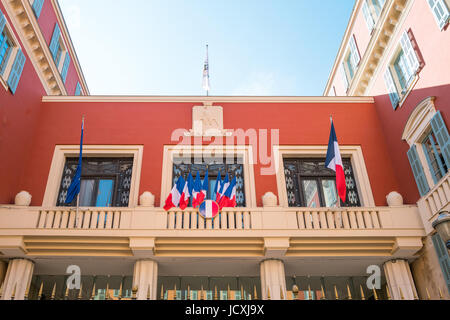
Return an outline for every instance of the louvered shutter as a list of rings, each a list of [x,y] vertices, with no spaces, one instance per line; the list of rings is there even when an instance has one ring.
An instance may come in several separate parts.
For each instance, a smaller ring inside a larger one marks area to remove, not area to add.
[[[0,11],[0,33],[2,33],[4,28],[6,24],[6,18],[3,14],[1,10]]]
[[[67,51],[63,66],[61,73],[61,76],[64,83],[65,83],[68,72],[68,71],[70,64],[70,56],[68,52]]]
[[[13,94],[15,93],[22,73],[26,59],[24,55],[20,49],[18,51],[14,62],[7,82],[10,89]]]
[[[32,8],[37,18],[39,18],[41,11],[43,6],[44,0],[35,0],[32,6]]]
[[[60,29],[57,23],[56,23],[51,41],[49,47],[51,53],[53,57],[53,59],[56,59],[56,55],[59,47],[60,30]]]
[[[403,52],[407,59],[406,59],[410,67],[412,74],[411,74],[407,76],[411,77],[416,73],[418,69],[420,64],[417,56],[413,48],[411,41],[407,32],[406,30],[402,35],[401,40],[401,45]]]
[[[75,96],[80,96],[81,94],[81,86],[79,82],[78,82],[76,86],[75,92]]]
[[[389,66],[385,72],[384,77],[385,84],[391,101],[392,107],[393,105],[394,111],[397,107],[399,102],[399,96],[390,70]]]
[[[363,3],[362,9],[364,18],[370,33],[373,30],[375,23],[366,0]]]
[[[446,164],[447,168],[450,168],[450,140],[448,131],[441,114],[439,110],[431,120],[431,124],[433,132],[436,138],[441,150],[444,160]]]
[[[432,236],[432,238],[433,244],[438,257],[439,262],[444,278],[446,282],[447,288],[450,293],[450,258],[448,252],[444,243],[439,234],[436,234]]]
[[[350,43],[351,56],[352,62],[355,72],[356,72],[356,68],[357,68],[360,61],[360,57],[359,52],[357,48],[356,43],[355,37],[354,34],[351,38]]]
[[[418,155],[417,150],[415,145],[413,145],[407,153],[408,158],[412,169],[415,180],[419,190],[420,195],[422,196],[426,195],[429,191],[429,186],[427,181],[425,175],[423,168]]]

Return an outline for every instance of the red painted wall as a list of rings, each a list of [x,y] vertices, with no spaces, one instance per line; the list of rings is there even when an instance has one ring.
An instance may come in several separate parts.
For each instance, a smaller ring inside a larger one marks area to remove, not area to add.
[[[32,145],[32,139],[37,125],[37,121],[41,107],[41,97],[45,95],[45,91],[36,73],[28,55],[25,51],[26,62],[15,95],[14,95],[0,84],[0,203],[12,203],[16,194],[21,190],[21,186],[20,182],[23,172],[28,162]],[[6,11],[0,1],[0,8],[5,15]],[[13,32],[20,43],[20,39],[14,29]],[[7,19],[12,27],[9,17]]]
[[[143,145],[144,149],[142,172],[139,192],[150,191],[156,195],[156,203],[159,204],[159,199],[162,173],[163,145],[177,144],[169,140],[173,130],[179,128],[191,129],[191,121],[192,107],[202,103],[106,103],[84,102],[58,103],[43,103],[39,126],[35,132],[29,164],[26,168],[20,186],[33,194],[33,205],[41,205],[55,145],[60,144],[79,144],[81,115],[86,115],[85,144],[110,144]],[[229,129],[261,129],[280,128],[280,145],[327,145],[330,127],[329,116],[333,115],[340,145],[361,145],[363,152],[375,200],[377,205],[385,205],[385,195],[399,186],[392,167],[374,105],[370,104],[271,104],[245,103],[223,103],[224,115],[224,128]],[[276,176],[260,176],[260,165],[255,165],[256,194],[258,201],[258,206],[262,205],[261,196],[268,191],[277,192]]]

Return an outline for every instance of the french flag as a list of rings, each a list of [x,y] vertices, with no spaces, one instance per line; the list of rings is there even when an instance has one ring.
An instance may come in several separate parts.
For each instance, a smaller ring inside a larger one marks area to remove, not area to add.
[[[223,196],[221,198],[219,202],[219,208],[221,209],[224,207],[235,207],[236,205],[236,177],[234,177]]]
[[[221,177],[221,173],[219,168],[219,170],[218,175],[214,189],[214,191],[211,195],[211,197],[213,200],[215,196],[216,203],[219,199],[220,201],[220,187],[222,183]]]
[[[199,172],[197,171],[196,177],[194,182],[192,196],[192,206],[195,208],[197,208],[201,202],[199,201],[200,197],[201,189],[201,180]]]
[[[208,170],[206,170],[205,179],[204,177],[203,183],[201,189],[201,191],[199,195],[199,204],[201,204],[207,196],[207,191],[209,187],[209,183]]]
[[[346,200],[346,183],[345,178],[342,161],[339,149],[339,145],[338,143],[334,126],[332,119],[331,120],[331,131],[329,141],[327,154],[325,164],[326,167],[336,172],[336,184],[339,197],[340,197],[344,203]]]
[[[165,204],[164,208],[167,212],[171,208],[180,206],[180,208],[185,209],[181,207],[183,206],[185,202],[185,197],[184,190],[187,189],[187,184],[182,176],[180,176],[172,189],[165,202]],[[188,189],[187,192],[189,192]]]
[[[183,190],[181,194],[179,205],[179,207],[182,211],[183,210],[189,205],[189,200],[190,196],[188,182],[186,181],[185,180]],[[183,180],[184,182],[184,179]]]
[[[220,189],[218,191],[216,198],[216,202],[218,202],[218,204],[226,191],[229,185],[229,178],[228,174],[227,174],[224,179],[220,184]]]

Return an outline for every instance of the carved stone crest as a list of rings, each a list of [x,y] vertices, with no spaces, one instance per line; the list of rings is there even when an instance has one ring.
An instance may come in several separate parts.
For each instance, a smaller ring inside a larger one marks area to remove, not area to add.
[[[227,130],[223,130],[223,108],[220,106],[203,106],[194,106],[192,113],[192,128],[187,135],[194,136],[223,136],[227,135]]]

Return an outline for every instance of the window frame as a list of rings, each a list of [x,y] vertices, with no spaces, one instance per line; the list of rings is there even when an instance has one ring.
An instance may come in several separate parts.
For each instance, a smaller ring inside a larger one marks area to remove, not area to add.
[[[214,157],[214,155],[220,155],[232,157],[238,157],[242,158],[243,166],[243,172],[245,196],[246,208],[257,208],[253,161],[253,153],[251,145],[239,146],[209,145],[202,146],[180,145],[165,145],[164,147],[162,175],[160,198],[160,206],[163,207],[166,199],[173,186],[173,159],[178,158],[201,157],[201,156],[210,157]]]
[[[277,183],[277,188],[280,206],[287,208],[289,208],[287,194],[286,181],[284,171],[284,158],[325,158],[327,153],[328,145],[316,145],[306,146],[298,145],[296,146],[275,146],[273,150],[276,161],[276,165],[277,171],[276,175]],[[374,207],[375,203],[367,171],[361,146],[351,145],[340,146],[341,157],[350,159],[361,206],[364,207]]]
[[[143,145],[83,145],[83,157],[107,158],[120,157],[133,157],[133,166],[131,180],[128,208],[133,208],[138,206],[139,189],[143,152]],[[73,158],[79,156],[79,145],[56,145],[53,155],[52,161],[44,195],[42,207],[47,208],[51,208],[56,207],[63,171],[65,164],[66,158]]]
[[[426,0],[428,4],[432,14],[441,32],[442,31],[449,25],[450,21],[450,13],[448,16],[446,20],[438,20],[438,18],[435,12],[435,9],[438,3],[442,3],[442,5],[446,8],[449,13],[450,11],[450,1],[446,0],[431,0],[431,1],[435,1],[433,7],[430,3],[430,0]]]

